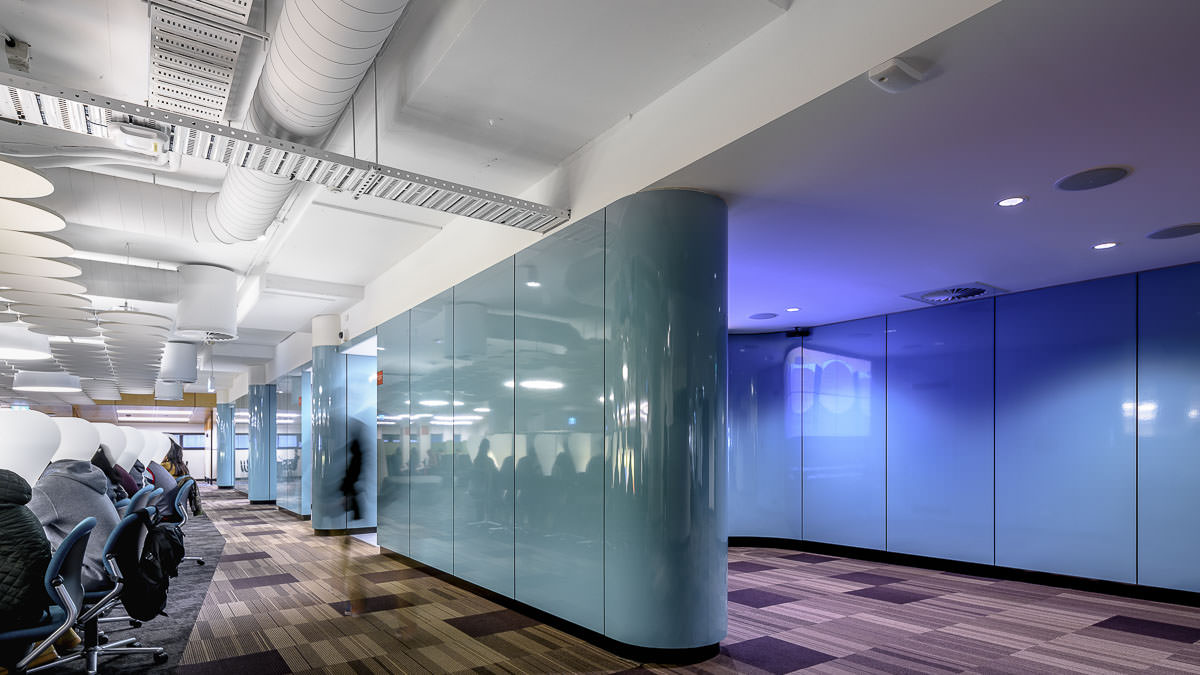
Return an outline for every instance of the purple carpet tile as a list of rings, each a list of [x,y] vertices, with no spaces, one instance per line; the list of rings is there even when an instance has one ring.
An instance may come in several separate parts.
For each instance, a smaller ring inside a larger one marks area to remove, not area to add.
[[[514,611],[508,610],[502,610],[482,614],[470,615],[456,618],[446,619],[445,622],[473,638],[502,632],[511,631],[538,625],[540,622]]]
[[[267,586],[272,586],[293,583],[298,581],[292,574],[285,573],[281,574],[247,577],[249,578],[230,579],[229,582],[234,589],[242,590],[252,588]]]
[[[373,583],[378,584],[428,576],[426,573],[417,569],[410,568],[406,569],[392,570],[362,574],[361,577]]]
[[[755,608],[760,608],[795,601],[795,598],[755,588],[750,588],[728,592],[728,601]]]
[[[728,568],[731,572],[744,573],[748,573],[777,569],[770,565],[766,565],[753,562],[741,561],[728,563]]]
[[[836,560],[836,558],[807,553],[798,553],[794,554],[781,556],[782,559],[790,560],[810,564],[816,564]]]
[[[833,660],[833,656],[798,645],[771,637],[762,637],[721,647],[723,651],[737,661],[779,675]]]
[[[1120,615],[1095,623],[1093,627],[1104,628],[1177,642],[1190,643],[1200,641],[1200,628],[1142,619]]]
[[[271,558],[269,553],[262,551],[257,551],[253,552],[245,553],[226,554],[222,555],[221,562],[235,562],[251,560]]]
[[[282,534],[284,530],[274,529],[267,529],[269,530],[249,531],[240,533],[247,537],[252,536],[258,536],[269,535]]]
[[[254,675],[274,675],[292,672],[283,658],[276,650],[265,651],[202,663],[184,665],[179,667],[176,672],[180,675],[229,675],[235,673],[254,673]]]
[[[858,583],[876,585],[882,585],[904,581],[904,579],[882,575],[863,572],[854,572],[834,576],[833,578]]]
[[[848,592],[847,595],[852,595],[884,601],[896,604],[903,604],[926,599],[935,596],[913,592],[884,585],[880,585]]]
[[[397,595],[385,595],[365,598],[359,603],[358,614],[363,614],[412,606],[414,604]],[[353,609],[351,602],[347,601],[327,603],[337,611],[343,613]]]

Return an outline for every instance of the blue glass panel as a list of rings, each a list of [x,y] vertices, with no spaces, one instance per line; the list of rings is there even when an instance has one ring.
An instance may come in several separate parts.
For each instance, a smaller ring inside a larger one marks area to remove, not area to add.
[[[603,213],[591,216],[517,254],[516,339],[521,348],[516,354],[516,451],[515,455],[516,561],[516,597],[521,601],[599,632],[603,629],[603,400]],[[515,499],[511,481],[502,495],[510,520]],[[511,451],[500,466],[514,468]]]
[[[884,317],[873,318],[814,328],[811,335],[804,339],[801,407],[804,447],[803,527],[806,540],[878,549],[885,547],[885,468],[886,416],[884,355],[885,351]]]
[[[300,419],[299,404],[301,376],[297,373],[281,376],[276,381],[276,421],[277,442],[276,446],[277,466],[277,490],[276,503],[280,508],[299,514],[301,499],[300,491],[301,481]]]
[[[1200,384],[1200,265],[1191,265],[1139,274],[1138,404],[1136,410],[1138,433],[1138,583],[1200,592],[1200,530],[1194,522],[1200,510]]]
[[[1124,276],[996,298],[996,561],[998,565],[1127,582],[1135,582],[1135,443],[1133,414],[1136,382],[1135,277]]]
[[[890,551],[993,564],[994,387],[994,305],[991,299],[892,315],[887,318],[887,543]]]
[[[781,334],[762,335],[730,335],[729,342],[729,531],[731,536],[757,536],[802,539],[802,463],[801,418],[803,372],[799,338],[788,338]]]
[[[332,345],[313,346],[311,397],[312,401],[312,525],[314,530],[345,530],[348,522],[345,497],[341,487],[346,474],[347,421],[346,416],[347,357]]]
[[[409,314],[405,313],[379,326],[377,330],[377,341],[379,365],[383,379],[378,392],[378,424],[379,434],[378,457],[378,541],[380,546],[405,555],[410,553],[409,535],[411,467],[418,456],[415,438],[410,437],[409,412],[410,401],[409,380]]]
[[[274,385],[249,385],[249,457],[248,496],[251,501],[272,502],[276,500],[276,471],[277,467],[276,446],[276,393]]]
[[[216,483],[218,487],[229,488],[234,486],[235,465],[234,432],[234,405],[230,403],[216,405],[216,413],[214,417],[215,427],[215,443],[217,454]]]
[[[514,584],[514,542],[511,521],[512,507],[505,508],[504,493],[513,487],[513,383],[514,377],[513,306],[514,264],[512,257],[457,285],[454,292],[454,386],[453,409],[431,419],[430,426],[454,433],[454,575],[511,597]]]
[[[234,402],[234,427],[235,431],[234,442],[234,486],[236,490],[248,494],[249,484],[250,459],[249,442],[249,396],[243,395]]]
[[[311,368],[307,368],[302,372],[299,393],[300,430],[301,434],[300,485],[299,514],[304,515],[311,515],[312,456],[312,409]]]
[[[417,464],[413,467],[411,511],[411,557],[439,569],[449,572],[453,570],[453,426],[431,425],[434,415],[451,415],[453,399],[453,288],[411,309],[411,419],[417,439]]]
[[[347,433],[347,462],[352,444],[357,443],[361,456],[361,470],[356,484],[358,513],[355,518],[354,505],[348,502],[348,527],[352,529],[376,528],[377,460],[376,456],[377,440],[377,360],[375,356],[357,355],[348,355],[346,368],[347,378],[346,393]]]

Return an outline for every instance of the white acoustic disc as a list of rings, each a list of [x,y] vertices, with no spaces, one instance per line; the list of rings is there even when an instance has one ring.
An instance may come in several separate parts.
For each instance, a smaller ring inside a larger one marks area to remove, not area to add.
[[[50,232],[62,230],[66,225],[65,220],[57,214],[37,205],[0,198],[0,229],[30,232]]]
[[[34,326],[87,329],[88,331],[88,337],[99,337],[94,321],[75,318],[51,316],[27,315],[23,315],[21,320]]]
[[[29,315],[28,323],[38,323],[32,317],[71,319],[87,321],[92,321],[94,326],[93,313],[86,309],[71,307],[59,307],[34,304],[15,303],[10,305],[10,310],[14,311],[23,316]]]
[[[51,194],[54,189],[53,184],[38,172],[9,160],[0,160],[0,197],[34,198],[41,197]]]
[[[20,318],[17,314],[9,312],[0,312],[0,323],[9,323],[17,321]]]
[[[73,247],[61,240],[45,235],[23,231],[0,229],[0,251],[10,254],[38,257],[53,258],[71,256],[74,252]]]
[[[86,293],[87,289],[84,285],[64,279],[22,275],[18,274],[0,273],[0,288],[37,292],[64,294],[74,294],[78,295]]]
[[[80,276],[83,272],[79,267],[62,261],[7,253],[0,253],[0,273],[6,273],[57,278],[68,278]]]
[[[75,295],[18,290],[14,289],[1,289],[0,297],[9,302],[35,305],[77,308],[83,309],[91,307],[91,299]]]
[[[143,312],[120,310],[109,310],[98,313],[98,317],[101,321],[106,322],[136,325],[157,326],[163,328],[170,329],[174,320],[166,316]]]

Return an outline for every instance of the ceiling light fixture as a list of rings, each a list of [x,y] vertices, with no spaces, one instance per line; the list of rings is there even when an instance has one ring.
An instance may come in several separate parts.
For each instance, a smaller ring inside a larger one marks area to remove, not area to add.
[[[5,324],[0,326],[0,360],[9,361],[27,361],[48,359],[52,357],[48,336],[32,333],[26,327]]]
[[[69,393],[82,391],[79,377],[67,373],[61,372],[18,371],[13,379],[12,390],[17,391],[54,393]]]
[[[1092,247],[1095,250],[1104,250],[1113,248],[1117,246],[1117,242],[1104,242],[1096,244]]]
[[[1014,196],[1002,199],[996,202],[996,205],[1002,207],[1014,207],[1023,204],[1028,198],[1021,196]]]

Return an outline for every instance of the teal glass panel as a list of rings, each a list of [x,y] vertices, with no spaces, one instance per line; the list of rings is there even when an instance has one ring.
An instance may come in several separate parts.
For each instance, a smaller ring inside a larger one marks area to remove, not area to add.
[[[1136,385],[1136,277],[1122,276],[996,298],[996,561],[998,565],[1131,583],[1135,581],[1136,473],[1135,419]]]
[[[453,537],[454,475],[453,426],[433,425],[434,416],[453,415],[453,288],[424,302],[411,310],[411,418],[416,437],[417,463],[412,470],[411,531],[411,557],[433,567],[448,572],[453,571]]]
[[[504,505],[504,492],[513,488],[513,385],[514,377],[513,306],[514,263],[512,257],[455,286],[454,293],[453,343],[454,363],[452,409],[436,415],[428,424],[454,435],[454,575],[511,598],[514,584],[514,542],[511,520],[512,508]]]
[[[347,376],[346,393],[347,446],[346,453],[347,468],[352,460],[352,449],[356,443],[360,455],[358,459],[360,467],[358,480],[355,484],[356,490],[355,503],[347,499],[348,525],[349,529],[368,529],[376,527],[377,461],[377,357],[365,355],[348,355],[346,369]]]
[[[347,422],[346,357],[335,345],[313,346],[311,397],[312,401],[312,526],[315,531],[344,530],[348,527],[346,499],[341,487],[346,474]]]
[[[605,209],[605,496],[605,635],[619,641],[643,647],[678,649],[714,645],[726,635],[727,585],[726,470],[727,318],[726,314],[727,210],[723,200],[710,194],[684,190],[653,190],[625,197]]]
[[[1200,592],[1200,529],[1194,523],[1200,511],[1200,407],[1200,264],[1141,273],[1138,280],[1138,401],[1136,410],[1123,411],[1127,419],[1136,412],[1138,435],[1138,583]]]
[[[248,395],[243,395],[234,402],[234,488],[240,492],[248,494],[249,488],[250,456],[249,436],[250,426],[249,399]]]
[[[516,378],[516,385],[496,394],[516,397],[516,452],[506,451],[500,465],[506,483],[496,495],[502,500],[504,515],[510,519],[516,506],[516,599],[598,632],[603,630],[603,357],[604,220],[602,212],[582,220],[516,254],[516,298]]]
[[[729,531],[731,536],[753,536],[802,540],[802,466],[801,416],[803,368],[799,338],[776,334],[762,335],[731,335],[729,340]]]
[[[299,514],[303,516],[311,516],[312,454],[312,416],[311,367],[306,367],[301,371],[299,392],[300,434],[301,453],[300,457]]]
[[[886,380],[884,317],[876,317],[815,328],[803,343],[803,375],[801,405],[804,451],[803,526],[806,540],[877,549],[885,547]]]
[[[377,330],[378,365],[383,377],[378,390],[378,542],[381,547],[406,555],[410,553],[409,535],[411,467],[419,463],[416,439],[410,435],[409,346],[409,312],[381,324]]]
[[[216,485],[220,488],[234,488],[235,462],[234,437],[234,405],[230,403],[216,405],[214,418],[215,426],[216,468]]]
[[[276,502],[276,473],[277,465],[276,440],[276,394],[275,385],[264,385],[250,385],[248,394],[249,422],[249,460],[248,497],[253,502]]]
[[[887,316],[887,549],[896,552],[989,564],[994,562],[993,538],[994,416],[994,302],[990,299]]]
[[[276,502],[279,507],[295,514],[301,513],[301,433],[299,403],[301,377],[298,373],[281,376],[276,381],[276,427],[277,487]]]

